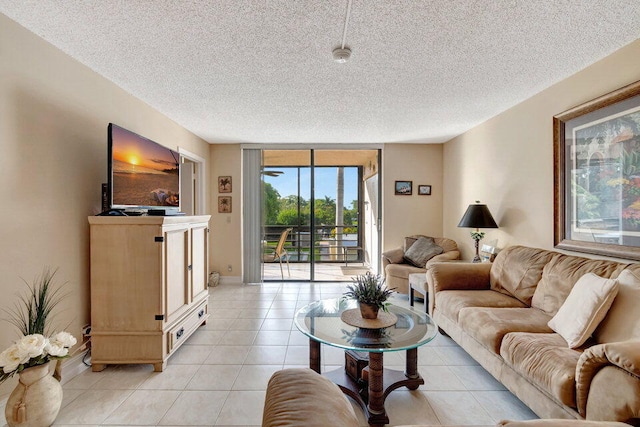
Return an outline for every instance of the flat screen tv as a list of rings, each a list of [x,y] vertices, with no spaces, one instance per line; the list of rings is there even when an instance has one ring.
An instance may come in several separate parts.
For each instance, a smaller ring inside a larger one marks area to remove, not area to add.
[[[164,210],[168,213],[179,211],[179,191],[180,187],[179,166],[179,154],[170,149],[130,131],[111,123],[108,126],[108,191],[111,209],[120,209],[133,211],[148,210]]]

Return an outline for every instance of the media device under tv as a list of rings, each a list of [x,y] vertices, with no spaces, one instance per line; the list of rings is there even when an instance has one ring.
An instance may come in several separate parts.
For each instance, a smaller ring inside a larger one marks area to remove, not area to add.
[[[153,210],[156,215],[160,212],[165,215],[179,215],[179,192],[180,188],[179,165],[179,154],[170,149],[130,131],[111,123],[108,126],[108,194],[110,209],[136,212]]]

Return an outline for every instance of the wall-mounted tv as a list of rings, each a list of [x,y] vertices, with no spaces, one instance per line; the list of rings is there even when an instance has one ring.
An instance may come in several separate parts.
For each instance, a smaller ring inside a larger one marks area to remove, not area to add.
[[[162,209],[168,212],[179,211],[179,193],[180,187],[179,164],[179,154],[170,149],[130,131],[111,123],[108,126],[108,191],[111,209],[138,210]]]

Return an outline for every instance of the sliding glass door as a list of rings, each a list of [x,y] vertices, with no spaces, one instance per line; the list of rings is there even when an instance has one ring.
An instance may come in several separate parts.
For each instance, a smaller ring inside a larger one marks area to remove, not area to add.
[[[379,189],[366,184],[378,172],[378,150],[263,150],[262,180],[263,220],[262,235],[264,280],[331,281],[350,281],[352,277],[370,270],[378,271],[379,243],[377,227],[371,228],[371,200],[378,201],[377,193]]]

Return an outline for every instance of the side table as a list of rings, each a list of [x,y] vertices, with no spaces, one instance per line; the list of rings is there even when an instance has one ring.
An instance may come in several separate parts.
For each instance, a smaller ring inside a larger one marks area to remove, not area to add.
[[[424,295],[424,299],[425,313],[428,313],[428,300],[429,296],[428,294],[426,273],[413,273],[409,274],[408,278],[410,289],[409,299],[410,301],[410,306],[414,307],[414,298],[416,290]]]

